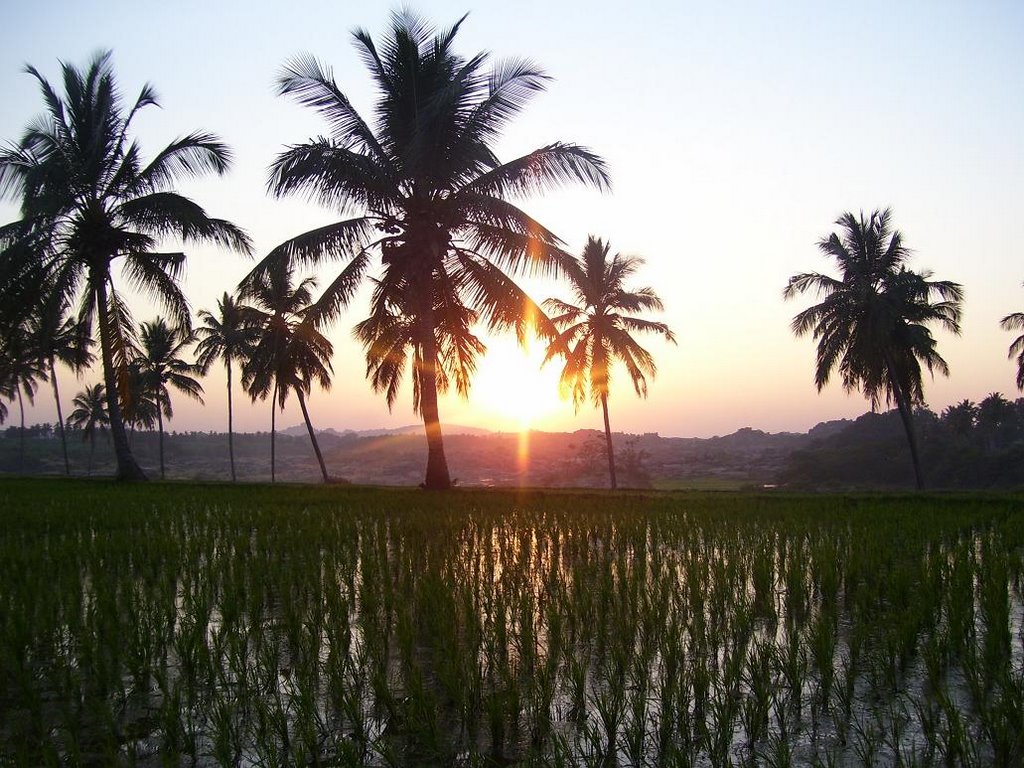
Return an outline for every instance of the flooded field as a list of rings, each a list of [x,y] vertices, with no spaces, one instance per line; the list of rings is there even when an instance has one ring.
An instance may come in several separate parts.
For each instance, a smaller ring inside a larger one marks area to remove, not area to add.
[[[456,765],[647,766],[678,765],[1019,765],[1024,763],[1024,508],[1019,497],[862,497],[707,494],[622,495],[467,492],[433,495],[422,492],[299,487],[149,486],[4,481],[0,488],[0,765]]]

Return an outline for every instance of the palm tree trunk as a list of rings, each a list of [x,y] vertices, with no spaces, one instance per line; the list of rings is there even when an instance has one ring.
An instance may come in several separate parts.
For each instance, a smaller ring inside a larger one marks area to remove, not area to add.
[[[276,482],[276,463],[275,448],[276,426],[277,390],[277,385],[275,381],[272,399],[271,440],[271,467],[272,483]]]
[[[109,312],[107,304],[106,274],[100,279],[94,281],[97,298],[97,309],[99,317],[99,329],[104,380],[106,390],[108,413],[117,464],[116,479],[128,481],[146,481],[146,476],[132,454],[128,443],[119,402],[118,383],[114,367]]]
[[[49,361],[50,375],[53,388],[61,440],[63,457],[66,475],[70,476],[70,467],[67,448],[65,429],[55,370],[54,358],[50,356]]]
[[[329,479],[324,460],[313,428],[311,422],[305,400],[301,390],[296,387],[296,392],[315,454],[322,472],[323,480],[325,484],[329,482]]]
[[[912,417],[912,407],[907,397],[904,389],[893,374],[894,366],[890,358],[887,362],[889,369],[889,381],[895,397],[897,406],[908,440],[915,476],[916,490],[923,490],[925,486],[919,453],[917,436]]]
[[[162,418],[162,404],[158,402],[157,412],[158,420],[159,447],[160,473],[161,480],[165,479],[164,446],[164,442]]]
[[[609,416],[607,402],[607,393],[602,393],[601,398],[603,413],[605,431],[610,480],[610,489],[617,489],[613,449],[612,436],[610,428]]]
[[[231,476],[232,482],[237,482],[233,448],[233,421],[232,398],[232,371],[230,359],[227,360],[227,391],[228,413],[229,454],[230,462]]]
[[[24,474],[25,446],[25,424],[23,398],[21,389],[19,382],[15,381],[15,389],[17,393],[20,411],[19,453],[19,473]]]
[[[439,417],[436,375],[436,347],[434,343],[433,328],[429,334],[429,342],[425,344],[423,366],[419,372],[420,382],[420,408],[424,423],[428,449],[428,456],[424,488],[431,490],[447,490],[452,486],[445,454],[443,438]]]
[[[916,431],[913,421],[911,407],[902,393],[898,392],[896,398],[898,408],[908,440],[915,476],[916,490],[924,490],[925,486],[919,453],[919,449]]]

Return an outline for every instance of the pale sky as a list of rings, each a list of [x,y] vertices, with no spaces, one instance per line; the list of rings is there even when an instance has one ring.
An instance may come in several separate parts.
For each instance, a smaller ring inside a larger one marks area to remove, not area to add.
[[[1016,398],[1014,364],[1005,358],[1012,335],[997,328],[1000,317],[1024,308],[1024,248],[1014,229],[1024,202],[1024,6],[1016,2],[710,3],[444,2],[411,6],[442,27],[471,12],[458,37],[458,52],[529,57],[556,78],[510,127],[497,149],[506,160],[558,139],[587,145],[609,161],[614,185],[610,195],[575,188],[520,204],[579,253],[589,233],[611,240],[613,249],[647,258],[637,282],[656,287],[679,345],[647,339],[660,368],[646,401],[636,398],[623,370],[614,378],[610,405],[613,430],[705,437],[749,426],[770,431],[803,431],[820,421],[860,415],[868,403],[835,383],[818,395],[813,384],[814,342],[791,335],[789,320],[812,299],[783,302],[780,294],[790,274],[831,268],[814,246],[841,213],[893,206],[896,225],[915,254],[910,266],[964,284],[967,296],[961,338],[935,331],[952,376],[926,382],[926,397],[933,410],[998,391]],[[21,68],[30,62],[56,83],[61,59],[83,66],[94,51],[112,47],[119,80],[128,99],[147,81],[156,87],[163,108],[146,110],[135,124],[146,157],[177,136],[199,128],[219,134],[236,152],[233,172],[182,188],[213,215],[230,219],[250,232],[260,256],[285,239],[338,216],[298,199],[276,201],[265,195],[266,167],[283,147],[327,131],[312,112],[273,94],[274,79],[286,58],[306,51],[333,67],[337,81],[364,115],[370,115],[373,91],[349,39],[352,28],[365,26],[377,39],[385,30],[391,3],[54,2],[8,7],[0,34],[0,140],[13,141],[43,108],[36,84]],[[452,396],[441,405],[442,421],[511,431],[525,422],[549,431],[601,427],[599,411],[558,401],[555,367],[540,371],[506,339],[497,339],[484,359],[468,403]],[[359,429],[415,423],[408,387],[391,414],[365,381],[362,351],[350,339],[350,328],[367,313],[364,295],[333,329],[335,386],[309,400],[315,426]],[[194,309],[211,308],[253,265],[232,253],[191,247],[185,289]],[[218,371],[206,378],[206,408],[176,398],[172,430],[226,428],[224,376]],[[237,430],[268,430],[269,405],[235,395]],[[54,419],[49,386],[39,392],[29,423]],[[99,378],[98,370],[79,381],[60,371],[65,410],[76,390]],[[536,299],[568,294],[557,285],[529,283]],[[135,319],[149,320],[158,310],[134,299]],[[289,406],[279,425],[300,423],[298,407]],[[0,222],[16,218],[16,207],[3,203]]]

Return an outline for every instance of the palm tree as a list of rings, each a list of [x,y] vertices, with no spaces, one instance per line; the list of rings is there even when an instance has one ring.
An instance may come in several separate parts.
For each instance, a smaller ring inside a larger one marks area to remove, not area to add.
[[[272,406],[271,435],[271,460],[272,482],[276,481],[276,410],[284,407],[289,392],[294,391],[299,402],[310,439],[325,483],[330,481],[305,400],[314,382],[326,389],[330,387],[332,345],[316,328],[314,315],[308,312],[316,282],[313,278],[306,278],[293,286],[293,270],[283,262],[277,262],[269,270],[260,272],[258,279],[245,281],[240,295],[255,302],[252,309],[259,323],[260,335],[243,368],[243,383],[253,400],[271,398]]]
[[[26,326],[22,325],[5,331],[0,339],[0,393],[9,400],[17,399],[20,412],[19,453],[19,469],[24,472],[25,448],[25,417],[24,398],[28,399],[31,405],[34,401],[34,396],[40,380],[46,381],[46,374],[29,342]]]
[[[223,359],[227,375],[227,392],[229,452],[232,482],[236,481],[233,441],[232,375],[234,362],[246,360],[250,355],[258,337],[258,330],[251,312],[226,292],[218,302],[216,315],[205,310],[199,310],[199,318],[204,324],[194,330],[198,341],[196,346],[197,364],[205,375],[215,360]]]
[[[674,335],[666,324],[637,317],[636,312],[663,310],[663,304],[651,287],[632,289],[625,284],[645,261],[637,256],[610,255],[610,244],[590,236],[580,257],[566,257],[561,260],[562,270],[572,288],[574,303],[549,297],[543,307],[552,314],[551,321],[561,330],[548,347],[545,362],[560,354],[566,361],[559,381],[564,396],[571,394],[577,409],[589,396],[596,406],[599,402],[603,411],[610,486],[614,490],[617,485],[608,407],[612,367],[617,360],[623,363],[638,396],[647,397],[647,377],[657,374],[653,356],[636,342],[632,334],[638,332],[658,333],[674,344]]]
[[[791,328],[798,337],[810,332],[817,341],[815,384],[820,392],[837,368],[846,391],[861,390],[874,408],[895,402],[906,430],[918,490],[925,487],[912,415],[915,405],[924,405],[921,363],[934,375],[935,371],[948,376],[948,365],[936,350],[936,342],[926,324],[933,322],[958,335],[964,289],[959,284],[947,281],[932,281],[929,270],[917,274],[904,266],[910,254],[899,231],[891,229],[891,209],[874,212],[867,218],[846,212],[834,222],[843,230],[841,235],[834,232],[817,243],[820,251],[835,262],[840,272],[839,278],[814,272],[791,276],[783,295],[787,300],[808,291],[825,297],[821,302],[795,315]]]
[[[977,409],[976,427],[985,449],[991,452],[1004,447],[1009,442],[1016,431],[1016,418],[1017,412],[1013,404],[1000,393],[994,391],[980,402]]]
[[[971,436],[977,423],[978,415],[978,406],[968,399],[964,399],[955,405],[948,406],[942,414],[942,419],[945,423],[957,437],[966,439]]]
[[[155,392],[158,407],[156,411],[159,437],[160,476],[163,480],[165,476],[163,418],[173,418],[173,410],[170,397],[169,386],[185,395],[202,403],[203,388],[193,376],[201,373],[200,366],[185,361],[181,356],[185,350],[195,343],[195,337],[191,331],[181,326],[170,327],[164,318],[158,316],[152,321],[143,323],[140,327],[141,354],[138,361],[143,376]]]
[[[54,300],[43,300],[34,310],[29,320],[28,331],[31,339],[30,344],[47,368],[47,372],[52,385],[55,402],[66,474],[70,476],[70,469],[61,403],[56,372],[56,362],[60,361],[77,373],[92,364],[94,357],[89,350],[90,342],[84,322],[68,316],[68,304],[62,296]]]
[[[124,423],[129,427],[128,437],[129,445],[134,445],[134,437],[137,427],[150,431],[156,428],[160,409],[157,387],[153,378],[145,373],[139,359],[140,353],[137,348],[133,348],[132,357],[125,368],[119,384],[122,394],[120,398]]]
[[[1015,339],[1009,347],[1008,356],[1011,360],[1016,354],[1017,368],[1016,384],[1019,390],[1024,390],[1024,333],[1023,333]],[[1008,315],[1001,320],[1000,325],[1003,330],[1011,331],[1016,330],[1024,330],[1024,312],[1016,312]]]
[[[412,361],[413,407],[422,415],[428,446],[425,488],[451,487],[438,411],[438,392],[450,378],[467,382],[483,345],[470,333],[457,341],[469,357],[453,361],[441,349],[454,341],[442,331],[471,318],[492,329],[523,328],[526,314],[537,309],[510,276],[528,269],[554,270],[562,241],[510,201],[574,181],[606,189],[609,183],[604,161],[581,146],[557,142],[502,164],[492,149],[504,127],[547,82],[548,76],[528,61],[516,60],[498,63],[488,70],[486,52],[465,59],[454,52],[453,43],[464,18],[442,33],[406,11],[394,14],[390,31],[378,48],[365,30],[354,31],[355,44],[377,88],[374,125],[358,114],[327,68],[308,56],[291,60],[279,80],[279,92],[320,113],[329,124],[329,136],[288,148],[272,165],[269,186],[274,196],[304,194],[342,213],[342,220],[292,238],[275,248],[255,270],[261,272],[277,261],[310,265],[339,260],[343,266],[326,289],[315,311],[317,324],[334,319],[349,302],[376,256],[383,264],[371,315],[372,322],[386,327],[394,317],[408,329],[406,360]],[[377,367],[372,341],[367,350],[370,373]]]
[[[95,445],[96,432],[105,433],[109,418],[106,408],[106,399],[103,383],[98,383],[78,393],[73,400],[74,408],[68,417],[67,422],[68,426],[82,430],[84,440],[90,440],[90,449],[87,473],[91,476]]]
[[[0,196],[20,199],[22,219],[0,229],[0,275],[5,281],[0,290],[5,299],[19,294],[26,274],[47,281],[61,298],[79,299],[79,317],[90,325],[97,320],[105,386],[119,478],[134,480],[146,479],[128,447],[117,387],[129,359],[124,342],[125,328],[115,320],[122,314],[123,302],[113,280],[112,264],[120,261],[121,273],[136,288],[161,301],[175,323],[187,327],[190,311],[178,284],[186,254],[157,252],[160,240],[171,235],[187,243],[206,241],[249,253],[249,238],[233,224],[209,216],[198,204],[173,191],[176,182],[210,172],[224,174],[230,165],[230,150],[212,134],[196,132],[174,140],[147,163],[143,163],[141,148],[130,136],[133,120],[143,108],[158,105],[154,90],[147,84],[127,110],[122,103],[111,63],[110,52],[95,56],[84,70],[62,64],[63,96],[33,66],[26,69],[39,82],[47,112],[28,127],[20,142],[0,151]]]

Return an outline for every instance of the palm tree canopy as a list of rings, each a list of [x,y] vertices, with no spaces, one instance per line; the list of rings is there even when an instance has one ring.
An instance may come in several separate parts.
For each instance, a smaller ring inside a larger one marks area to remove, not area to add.
[[[47,375],[42,361],[30,342],[29,332],[24,324],[0,333],[0,396],[10,399],[18,397],[19,392],[32,403],[40,381],[47,381]]]
[[[271,269],[259,273],[256,279],[247,280],[242,287],[241,298],[252,301],[254,305],[246,310],[259,326],[259,337],[251,349],[243,367],[243,385],[254,401],[275,393],[280,408],[284,406],[289,392],[295,390],[306,396],[315,382],[324,389],[330,388],[332,344],[318,330],[308,314],[316,281],[308,277],[294,284],[293,269],[279,261]]]
[[[164,417],[171,418],[173,414],[168,388],[172,388],[201,403],[203,388],[194,377],[202,372],[200,367],[185,360],[182,356],[186,350],[194,344],[195,338],[191,332],[180,326],[170,326],[164,318],[158,316],[152,321],[143,323],[140,327],[140,355],[137,361],[143,376],[150,379]]]
[[[610,244],[591,236],[579,257],[565,256],[560,259],[560,266],[571,287],[574,303],[550,297],[543,303],[559,332],[548,347],[545,362],[560,354],[566,358],[560,381],[563,395],[571,395],[577,408],[587,399],[587,393],[595,404],[610,392],[611,369],[615,361],[623,362],[638,396],[647,397],[647,376],[655,376],[657,368],[652,355],[633,338],[633,333],[658,333],[675,344],[675,336],[666,324],[639,317],[635,313],[663,310],[663,303],[651,287],[630,288],[625,285],[644,262],[639,256],[610,255]]]
[[[32,66],[25,70],[38,80],[47,110],[29,126],[19,142],[0,149],[0,197],[20,200],[22,219],[0,229],[0,275],[7,280],[0,289],[14,291],[27,274],[47,280],[58,295],[71,298],[90,286],[82,296],[82,316],[87,319],[95,308],[96,281],[109,281],[112,261],[121,260],[121,272],[129,284],[161,302],[177,324],[189,324],[188,304],[178,285],[185,263],[185,254],[158,252],[159,243],[170,236],[186,243],[207,241],[249,253],[249,237],[232,223],[211,217],[197,204],[172,190],[177,182],[211,172],[222,174],[230,167],[231,153],[214,135],[198,131],[174,140],[146,163],[139,144],[130,138],[133,119],[143,108],[159,105],[154,90],[147,84],[126,110],[117,84],[109,51],[95,56],[83,71],[69,64],[62,64],[63,96]]]
[[[123,369],[119,386],[122,400],[121,404],[124,421],[134,428],[152,430],[157,426],[160,414],[161,400],[159,383],[154,376],[145,371],[139,359],[135,356]],[[135,355],[142,354],[136,350]]]
[[[77,373],[94,363],[95,355],[90,351],[91,341],[88,332],[87,324],[80,319],[68,315],[68,304],[64,296],[46,297],[37,304],[28,321],[28,331],[31,345],[39,355],[41,360],[61,362]]]
[[[839,278],[815,272],[797,274],[790,278],[783,295],[787,300],[805,292],[815,293],[824,300],[797,314],[791,324],[797,337],[810,332],[817,341],[815,384],[820,391],[837,368],[847,391],[860,389],[876,409],[881,402],[893,403],[897,396],[894,385],[904,390],[911,404],[923,404],[922,364],[932,373],[949,374],[946,362],[939,354],[928,324],[933,322],[955,334],[959,334],[963,288],[955,282],[931,280],[930,271],[914,272],[905,266],[911,252],[904,246],[900,232],[892,229],[890,208],[867,217],[846,212],[836,222],[843,234],[832,233],[817,244],[821,253],[834,261],[839,271]]]
[[[106,410],[104,386],[101,382],[92,386],[88,386],[74,397],[72,404],[74,408],[67,418],[67,423],[70,427],[83,430],[83,439],[88,439],[97,431],[102,432],[110,421]]]
[[[215,360],[222,359],[227,364],[236,361],[244,361],[250,353],[258,338],[258,325],[259,317],[248,307],[239,302],[226,291],[218,301],[216,314],[201,309],[198,314],[201,324],[193,330],[196,340],[196,363],[205,375]]]
[[[500,162],[491,148],[505,126],[547,82],[547,76],[527,60],[491,63],[486,52],[464,59],[452,47],[463,19],[440,33],[407,11],[394,14],[390,31],[379,47],[363,29],[354,33],[355,44],[378,89],[372,122],[358,114],[327,68],[308,55],[289,61],[279,81],[279,92],[318,112],[328,123],[330,135],[288,148],[272,165],[269,186],[274,195],[303,194],[341,213],[343,220],[295,237],[275,248],[255,271],[263,271],[276,261],[316,264],[334,259],[344,265],[310,314],[317,324],[334,319],[349,302],[375,257],[381,258],[383,273],[376,283],[372,325],[391,328],[392,319],[404,316],[418,326],[453,328],[465,321],[483,321],[488,328],[525,330],[524,309],[540,312],[508,274],[530,267],[556,269],[562,241],[509,200],[577,181],[604,189],[610,184],[604,162],[584,147],[557,141],[507,163]],[[484,348],[473,334],[429,339],[422,327],[407,338],[403,359],[432,358],[432,347],[453,345],[470,357]],[[434,366],[441,386],[447,378],[467,382],[473,367],[443,356]],[[370,373],[380,345],[371,341],[367,348]]]
[[[1012,359],[1016,355],[1017,367],[1017,373],[1016,382],[1018,389],[1024,390],[1024,332],[1011,343],[1008,352],[1008,357]],[[1024,331],[1024,313],[1020,312],[1016,312],[1006,316],[1000,322],[1001,328],[1008,331],[1013,331],[1015,330]]]

